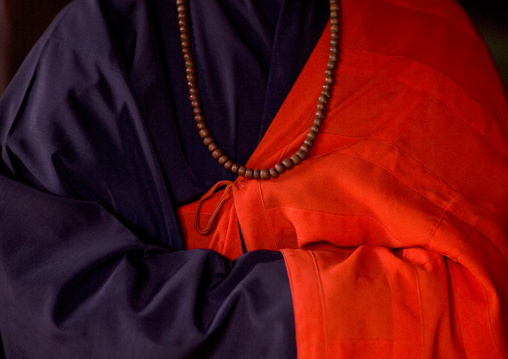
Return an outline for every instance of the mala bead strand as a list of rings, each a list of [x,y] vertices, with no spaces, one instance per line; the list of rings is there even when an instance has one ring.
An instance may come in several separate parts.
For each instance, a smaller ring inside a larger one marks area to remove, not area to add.
[[[308,132],[304,141],[296,153],[276,164],[273,168],[255,169],[249,168],[234,162],[218,147],[207,126],[201,106],[194,59],[191,49],[188,18],[187,0],[176,0],[178,21],[182,54],[184,60],[189,98],[192,107],[194,119],[200,137],[214,159],[227,170],[235,174],[249,178],[267,180],[271,178],[276,178],[299,164],[305,159],[317,138],[326,115],[328,102],[331,97],[331,92],[334,81],[334,76],[338,61],[339,50],[338,46],[340,35],[340,11],[339,0],[329,0],[330,14],[330,37],[328,62],[324,73],[325,78],[316,108],[314,120]]]

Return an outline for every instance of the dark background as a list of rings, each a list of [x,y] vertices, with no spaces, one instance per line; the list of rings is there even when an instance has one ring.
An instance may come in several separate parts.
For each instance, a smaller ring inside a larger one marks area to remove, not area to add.
[[[0,0],[0,96],[30,49],[46,28],[57,12],[71,0]],[[508,83],[508,0],[459,0],[479,29],[491,50],[500,72],[506,83]]]
[[[6,86],[31,48],[47,27],[54,17],[70,0],[0,0],[0,96]]]
[[[459,3],[464,7],[486,41],[497,65],[498,69],[506,84],[508,84],[508,0],[459,0]]]

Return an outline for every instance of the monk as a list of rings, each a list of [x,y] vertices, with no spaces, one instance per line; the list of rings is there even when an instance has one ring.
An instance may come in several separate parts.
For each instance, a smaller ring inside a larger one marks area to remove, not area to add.
[[[189,1],[76,0],[63,10],[36,45],[0,101],[0,332],[6,358],[434,358],[508,358],[508,241],[508,107],[504,88],[485,45],[460,7],[452,0],[351,0]]]

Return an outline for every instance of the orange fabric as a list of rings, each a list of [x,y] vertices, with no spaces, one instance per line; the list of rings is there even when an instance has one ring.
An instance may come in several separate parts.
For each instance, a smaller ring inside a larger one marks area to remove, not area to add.
[[[239,224],[248,250],[265,249],[282,251],[286,262],[294,303],[298,357],[303,358],[435,358],[508,358],[508,107],[503,87],[486,48],[459,7],[450,0],[343,0],[343,32],[341,59],[326,120],[308,159],[279,178],[265,181],[239,179],[234,183],[232,196],[223,206],[214,231],[204,237],[194,231],[193,224],[197,203],[182,207],[179,211],[183,229],[190,248],[211,248],[231,258],[241,255]],[[295,152],[310,126],[327,59],[328,30],[323,36],[298,80],[248,164],[252,167],[265,168]],[[212,213],[221,195],[217,193],[200,209],[203,223]]]

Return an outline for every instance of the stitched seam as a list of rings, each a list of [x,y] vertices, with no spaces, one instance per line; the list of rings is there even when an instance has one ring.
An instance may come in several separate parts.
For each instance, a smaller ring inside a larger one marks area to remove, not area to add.
[[[358,49],[352,49],[351,47],[350,51],[355,52],[359,52],[372,54],[388,58],[397,58],[406,59],[430,70],[439,74],[448,81],[448,83],[460,90],[465,95],[488,115],[490,119],[498,120],[498,116],[496,116],[489,111],[482,105],[462,87],[442,72],[437,69],[416,60],[408,56],[396,55],[388,55],[368,50]],[[499,149],[488,139],[477,130],[451,107],[447,103],[446,101],[435,93],[423,88],[417,87],[409,82],[394,78],[385,73],[384,75],[390,78],[397,82],[405,85],[411,88],[428,94],[442,103],[476,133],[492,146],[496,151],[501,153],[504,157],[508,158],[508,155]]]
[[[417,286],[419,306],[420,312],[421,333],[421,347],[422,359],[424,356],[424,323],[423,312],[421,294],[420,282],[419,280],[416,266],[413,263],[412,265],[414,272]]]
[[[384,166],[371,161],[371,160],[361,157],[355,154],[344,152],[340,149],[308,159],[310,160],[332,154],[342,152],[341,154],[356,158],[370,163],[377,167],[384,169],[408,188],[414,191],[430,201],[432,203],[441,208],[448,213],[449,209],[448,209],[430,199],[430,198],[420,191],[414,188],[407,183],[406,182]],[[396,145],[390,144],[395,147],[409,158],[413,160],[421,166],[421,168],[438,180],[444,185],[452,190],[455,195],[480,208],[484,211],[492,215],[500,224],[504,228],[505,228],[498,216],[482,206],[469,200],[461,194],[454,188],[445,182],[438,176],[416,159],[409,155],[402,149]],[[482,232],[479,229],[475,229],[492,243],[508,264],[508,258],[506,258],[503,252],[498,245]],[[455,214],[451,213],[452,215],[465,223],[470,224]],[[379,140],[388,144],[390,142]]]
[[[324,295],[321,281],[319,268],[314,253],[311,251],[307,252],[309,253],[313,261],[315,268],[317,278],[318,282],[320,296],[321,302],[322,313],[323,333],[324,338],[325,354],[325,358],[328,358],[328,345],[327,340],[326,321],[326,317],[325,312],[326,314],[325,306]]]
[[[429,236],[426,242],[425,241],[425,246],[428,247],[431,240],[434,236],[442,221],[446,213],[448,213],[448,211],[444,211],[437,223],[434,229],[430,235]]]
[[[392,145],[398,149],[398,150],[409,158],[417,163],[429,174],[438,180],[444,185],[450,189],[459,197],[471,204],[480,208],[484,211],[490,214],[496,218],[501,224],[502,222],[498,216],[494,213],[488,209],[477,203],[470,200],[462,194],[455,188],[446,182],[439,176],[418,160],[412,156],[403,149],[396,144]],[[449,209],[443,207],[436,203],[435,204],[447,210]],[[504,229],[504,225],[503,226]]]
[[[452,308],[455,306],[455,302],[456,296],[453,289],[453,280],[451,274],[449,264],[449,262],[445,257],[443,261],[445,267],[447,278],[447,287],[451,295],[448,296],[449,307]],[[452,325],[457,328],[458,335],[457,339],[460,340],[461,345],[463,350],[463,353],[466,354],[466,349],[464,340],[464,336],[462,328],[463,326],[460,316],[457,311],[455,317],[452,315],[450,315],[450,321],[452,324],[452,317],[456,321],[457,325]],[[455,264],[456,262],[451,261]]]
[[[487,291],[485,287],[482,282],[473,275],[474,278],[477,279],[478,284],[480,285],[483,290],[486,303],[487,307],[488,316],[489,324],[491,331],[491,336],[497,351],[499,357],[501,357],[500,351],[499,350],[499,346],[496,340],[496,336],[493,334],[494,332],[491,317],[491,313],[490,304],[488,298]],[[468,268],[464,266],[464,268],[470,272],[471,273]]]
[[[294,293],[293,289],[295,285],[293,278],[292,273],[288,264],[289,262],[285,250],[281,250],[280,252],[282,253],[285,263],[286,271],[287,274],[290,287],[290,291],[292,296],[293,299],[295,293]],[[293,314],[295,326],[295,342],[296,340],[296,318],[294,308],[294,303],[293,305]],[[296,345],[297,355],[297,359],[298,357],[298,345]]]
[[[274,243],[276,248],[278,249],[280,248],[276,240],[272,227],[272,225],[267,214],[266,206],[265,203],[262,189],[260,180],[258,183],[259,193],[263,208],[263,214],[264,214],[271,237]]]
[[[452,190],[456,196],[475,206],[480,208],[484,211],[490,214],[498,220],[504,229],[504,225],[501,224],[502,222],[497,215],[484,207],[468,199],[457,190],[445,182],[437,175],[429,169],[419,161],[411,156],[406,152],[402,149],[396,145],[391,145],[394,146],[402,153],[412,160],[419,164],[421,168],[440,182],[445,186]],[[374,162],[369,159],[360,156],[355,154],[344,152],[343,154],[363,160],[383,169],[389,173],[408,188],[411,189],[422,196],[428,199],[432,203],[446,211],[449,211],[449,209],[432,200],[427,196],[423,193],[409,184],[405,182],[405,181],[383,165]],[[338,150],[329,153],[340,152]],[[460,219],[456,214],[453,215]],[[461,219],[463,221],[468,224],[468,222]]]
[[[367,159],[358,156],[354,154],[346,154],[363,160],[364,160],[373,164],[378,167],[382,168],[391,174],[401,182],[409,188],[426,198],[432,203],[447,211],[450,209],[445,208],[439,204],[433,201],[424,194],[418,190],[412,187],[385,167],[375,163]],[[492,243],[496,249],[500,252],[506,263],[508,263],[508,260],[505,256],[503,252],[496,243],[489,238],[489,237],[475,227],[475,226],[471,226],[480,233]],[[475,203],[476,206],[481,208],[485,211],[493,216],[501,223],[502,223],[497,215],[486,209],[482,206]],[[469,203],[472,202],[468,200],[452,187],[446,184],[449,188],[453,189],[456,194],[463,198]],[[439,177],[435,175],[429,170],[419,162],[415,160],[418,163],[431,174],[433,175],[443,183],[444,183]],[[472,225],[455,214],[450,213],[455,217],[467,224]],[[503,224],[500,225],[505,228]],[[402,149],[401,151],[405,153]],[[407,157],[411,158],[410,156]]]
[[[391,232],[389,228],[385,226],[383,222],[376,217],[361,215],[363,216],[357,215],[343,214],[323,211],[317,210],[311,210],[295,207],[283,206],[279,206],[268,209],[270,211],[280,209],[292,209],[302,211],[315,213],[319,213],[341,217],[364,218],[368,218],[373,220],[380,224],[390,235],[393,240],[398,243],[402,245],[408,245],[408,243],[403,242],[397,239]],[[285,231],[280,234],[289,233],[293,233],[293,231]],[[302,238],[304,237],[299,237]]]
[[[226,228],[226,232],[224,236],[224,237],[221,238],[221,254],[224,255],[224,251],[226,246],[226,242],[229,236],[230,232],[230,223],[228,219],[228,224]],[[230,212],[226,212],[222,211],[221,216],[228,215],[230,216],[231,214]],[[215,231],[216,227],[216,225],[213,231],[213,234],[217,233]],[[217,223],[216,224],[217,226]]]
[[[381,57],[390,58],[406,59],[423,67],[430,70],[430,72],[438,73],[452,85],[458,89],[463,93],[468,96],[471,100],[481,108],[494,119],[498,118],[492,114],[473,97],[462,87],[448,76],[444,73],[438,69],[426,64],[419,61],[411,57],[402,55],[391,55],[364,49],[352,48],[348,48],[352,52],[358,52],[376,55]],[[441,98],[434,93],[422,88],[417,87],[409,82],[398,79],[392,77],[385,73],[384,75],[393,79],[393,80],[406,85],[414,89],[430,94],[439,99],[446,104]]]

